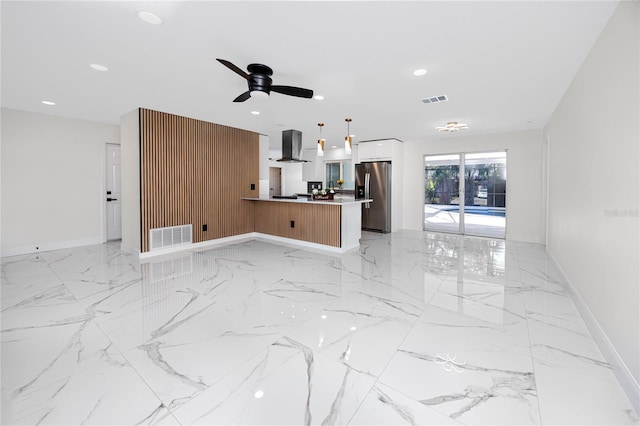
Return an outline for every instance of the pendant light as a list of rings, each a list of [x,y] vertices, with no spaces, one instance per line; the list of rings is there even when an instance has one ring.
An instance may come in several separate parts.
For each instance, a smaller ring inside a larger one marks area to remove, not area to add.
[[[350,118],[346,118],[345,121],[347,122],[347,126],[348,130],[347,131],[347,135],[345,138],[345,154],[351,154],[352,150],[352,139],[350,133],[350,122],[353,120]]]
[[[324,123],[318,123],[318,125],[320,129],[320,138],[318,139],[317,150],[317,156],[324,156],[324,151],[325,139],[322,138],[322,128],[324,125]]]

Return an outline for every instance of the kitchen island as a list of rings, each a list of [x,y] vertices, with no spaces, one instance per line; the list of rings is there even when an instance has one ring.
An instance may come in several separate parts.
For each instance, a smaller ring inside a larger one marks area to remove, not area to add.
[[[326,249],[338,252],[342,252],[358,247],[361,234],[361,207],[363,202],[373,202],[369,200],[337,197],[333,200],[310,200],[306,198],[291,199],[243,198],[245,201],[254,203],[254,226],[255,232],[286,242],[294,242],[308,247]]]

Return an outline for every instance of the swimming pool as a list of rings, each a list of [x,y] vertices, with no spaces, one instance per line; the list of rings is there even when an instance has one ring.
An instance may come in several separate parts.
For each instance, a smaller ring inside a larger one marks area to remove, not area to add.
[[[492,207],[466,206],[465,209],[465,214],[473,214],[493,216],[505,217],[505,208]],[[432,205],[428,205],[434,208],[438,209],[442,211],[453,212],[459,212],[459,206],[448,206]]]

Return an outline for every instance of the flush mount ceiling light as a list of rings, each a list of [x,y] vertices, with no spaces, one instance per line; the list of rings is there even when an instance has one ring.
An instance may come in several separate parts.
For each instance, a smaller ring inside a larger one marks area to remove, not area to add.
[[[157,15],[151,12],[145,11],[138,11],[137,16],[143,21],[150,24],[154,25],[158,25],[162,23],[162,19]]]
[[[100,64],[94,63],[93,63],[89,65],[91,68],[95,70],[104,72],[108,71],[108,67],[105,66]]]
[[[44,100],[40,102],[45,105],[52,106],[56,105],[56,103],[52,101],[48,101]]]
[[[324,156],[324,151],[325,139],[322,138],[322,129],[324,125],[324,123],[318,123],[318,125],[320,129],[320,138],[318,139],[317,152],[317,156]]]
[[[260,115],[260,112],[258,111],[251,111],[251,114],[254,115]]]
[[[466,124],[460,123],[453,121],[454,122],[449,122],[444,126],[434,128],[440,132],[457,132],[460,130],[464,130],[469,128]]]
[[[352,150],[352,138],[350,134],[350,122],[353,120],[350,118],[346,118],[345,120],[347,123],[348,130],[347,131],[347,136],[345,136],[345,154],[351,154]]]
[[[425,69],[416,69],[413,73],[414,76],[422,76],[426,74],[427,72],[427,70]]]

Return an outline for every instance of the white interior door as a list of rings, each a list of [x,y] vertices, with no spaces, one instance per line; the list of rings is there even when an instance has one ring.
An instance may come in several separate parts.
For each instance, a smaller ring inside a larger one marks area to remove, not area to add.
[[[122,238],[121,217],[121,168],[120,145],[114,144],[106,144],[106,186],[107,230],[107,240],[118,240]]]
[[[279,196],[281,195],[281,168],[273,167],[269,167],[269,198],[273,197],[274,195]]]

